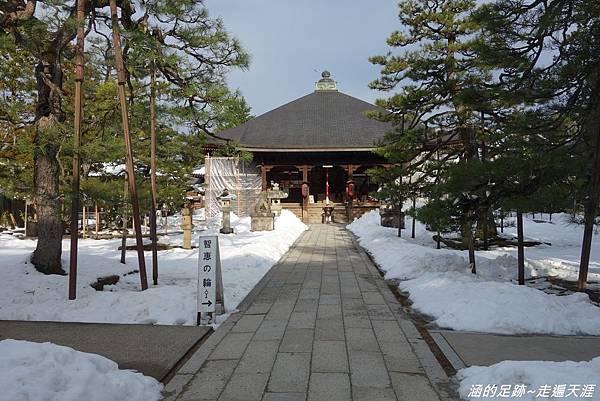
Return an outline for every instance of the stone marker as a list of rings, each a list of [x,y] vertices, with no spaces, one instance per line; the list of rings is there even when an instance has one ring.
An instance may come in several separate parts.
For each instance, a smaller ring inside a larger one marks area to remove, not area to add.
[[[183,249],[192,249],[191,240],[191,235],[193,226],[192,222],[192,218],[190,210],[186,205],[181,212],[182,216],[182,220],[181,227],[184,233],[183,238]]]

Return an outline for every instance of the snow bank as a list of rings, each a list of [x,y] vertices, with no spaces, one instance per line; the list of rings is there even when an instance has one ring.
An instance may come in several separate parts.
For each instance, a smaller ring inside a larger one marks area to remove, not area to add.
[[[511,248],[477,252],[477,276],[470,273],[466,251],[443,249],[437,250],[429,232],[417,221],[416,238],[397,238],[397,229],[381,227],[377,211],[368,213],[347,227],[358,236],[359,243],[372,254],[375,260],[384,271],[386,279],[398,279],[400,290],[407,291],[415,309],[432,317],[438,326],[460,330],[466,330],[506,334],[527,333],[562,334],[600,334],[600,309],[591,303],[586,294],[574,294],[566,296],[551,295],[530,287],[514,285],[518,264]],[[526,230],[532,225],[536,225],[538,237],[546,241],[550,236],[560,251],[552,250],[554,258],[563,258],[563,266],[579,263],[573,256],[576,252],[572,248],[578,246],[572,240],[574,235],[567,235],[570,243],[560,243],[557,233],[553,238],[551,232],[543,232],[537,224],[529,221]],[[534,250],[526,248],[526,256],[539,258],[528,261],[526,274],[530,277],[540,275],[540,269],[547,273],[544,250],[548,253],[554,246],[540,246]],[[556,228],[551,224],[542,224],[545,230],[556,232]],[[552,268],[560,270],[559,264],[554,264]],[[568,268],[563,277],[572,274]],[[409,231],[405,229],[404,234],[410,236]],[[595,241],[594,249],[600,248]],[[575,228],[568,226],[564,231]]]
[[[8,339],[0,342],[0,399],[14,401],[24,400],[67,401],[156,401],[161,398],[162,385],[153,378],[131,370],[119,370],[116,363],[99,355],[80,352],[71,348],[48,343],[38,343]]]
[[[591,304],[587,295],[579,293],[566,296],[559,296],[547,294],[539,290],[525,286],[520,286],[507,282],[485,281],[470,277],[466,274],[450,273],[435,274],[426,273],[417,278],[400,283],[400,287],[409,292],[415,308],[421,312],[434,317],[437,325],[458,330],[476,331],[505,334],[522,333],[538,333],[571,335],[584,334],[600,334],[600,309]]]
[[[504,361],[488,367],[474,366],[460,370],[455,378],[460,381],[459,392],[460,397],[465,400],[495,399],[529,401],[546,398],[557,399],[574,399],[581,398],[593,400],[600,400],[600,390],[597,385],[600,377],[600,356],[589,361],[579,362],[566,361],[562,362],[534,361]],[[517,385],[526,387],[523,395],[513,394]],[[485,390],[487,385],[489,390],[487,397],[478,391]],[[508,390],[508,396],[500,395],[502,389]],[[587,396],[581,396],[587,387]],[[496,386],[495,391],[492,386]],[[491,396],[492,392],[496,395]]]
[[[176,248],[159,252],[159,286],[151,285],[151,252],[145,252],[150,286],[148,290],[141,292],[135,251],[127,251],[127,265],[119,264],[120,253],[117,249],[121,239],[109,240],[80,239],[77,301],[67,301],[68,276],[47,276],[37,272],[28,261],[36,244],[34,240],[21,240],[0,233],[0,291],[3,301],[0,305],[0,319],[59,321],[185,325],[194,325],[196,321],[196,304],[198,249],[188,250]],[[250,232],[250,218],[232,218],[233,235],[219,235],[226,311],[232,312],[246,295],[287,250],[307,227],[291,212],[284,210],[276,221],[274,231]],[[120,278],[117,284],[104,287],[104,291],[96,291],[90,286],[97,278],[117,274]],[[198,224],[192,238],[195,242],[200,235],[219,233],[215,221]],[[182,233],[159,237],[160,243],[182,244]],[[67,239],[63,243],[63,265],[68,266],[69,243]]]

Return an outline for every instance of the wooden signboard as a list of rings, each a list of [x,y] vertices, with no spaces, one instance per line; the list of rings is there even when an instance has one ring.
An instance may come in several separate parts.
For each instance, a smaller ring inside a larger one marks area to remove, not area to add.
[[[197,306],[197,324],[200,325],[203,317],[213,320],[215,314],[222,314],[224,311],[223,286],[218,237],[216,234],[209,236],[200,236],[199,243],[198,283]]]

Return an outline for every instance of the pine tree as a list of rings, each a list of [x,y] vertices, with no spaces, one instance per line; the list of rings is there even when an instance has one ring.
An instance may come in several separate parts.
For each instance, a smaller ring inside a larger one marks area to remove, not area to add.
[[[586,168],[578,174],[583,196],[580,200],[583,205],[585,223],[578,284],[579,290],[586,286],[593,228],[598,211],[600,192],[600,2],[584,0],[554,0],[543,2],[532,0],[500,0],[482,7],[477,16],[484,32],[485,44],[481,53],[487,63],[498,70],[498,75],[505,91],[512,93],[526,108],[528,104],[536,104],[556,120],[573,123],[575,127],[568,140],[561,143],[575,158],[584,161]]]
[[[32,70],[22,67],[35,65],[27,53],[16,48],[14,41],[9,37],[0,36],[0,95],[0,189],[8,196],[19,198],[30,197],[33,183],[32,176],[33,153],[30,144],[33,137],[33,131],[30,125],[34,118],[33,101],[35,93],[35,81]]]
[[[489,78],[487,70],[479,65],[473,53],[477,43],[477,35],[479,28],[469,14],[476,4],[475,0],[454,0],[442,1],[420,0],[404,0],[399,3],[400,10],[399,17],[404,29],[392,33],[388,40],[390,47],[403,49],[398,55],[391,53],[370,58],[372,62],[382,66],[381,77],[371,84],[372,88],[387,91],[400,87],[399,92],[377,103],[391,113],[379,113],[378,119],[393,122],[397,128],[385,138],[382,153],[387,154],[390,160],[403,165],[406,176],[410,176],[412,184],[425,192],[432,192],[424,188],[437,182],[441,185],[447,179],[449,174],[462,175],[478,157],[478,137],[483,133],[477,129],[481,107],[485,107],[485,102],[476,98],[476,88]],[[479,183],[465,183],[464,187],[446,186],[456,192],[443,194],[452,199],[456,218],[460,220],[463,238],[469,249],[470,268],[475,272],[474,241],[473,225],[477,218],[481,198],[468,190],[479,187]],[[440,163],[445,165],[440,176]]]
[[[60,169],[59,158],[61,138],[66,134],[65,115],[63,108],[63,84],[64,78],[63,59],[75,34],[75,27],[73,23],[74,9],[64,11],[65,4],[40,4],[36,1],[22,1],[15,0],[2,2],[0,6],[0,33],[2,41],[13,40],[17,48],[25,52],[35,63],[33,74],[36,80],[36,106],[34,114],[34,132],[33,145],[34,172],[33,177],[35,206],[38,217],[38,242],[31,261],[43,273],[64,273],[61,266],[61,256],[63,227],[61,219],[59,181]],[[39,5],[40,10],[35,12]]]
[[[75,21],[75,1],[60,0],[51,2],[32,0],[10,0],[0,3],[0,43],[14,43],[16,49],[32,61],[30,72],[37,85],[32,91],[36,98],[33,122],[33,190],[38,221],[38,242],[32,260],[37,269],[46,273],[62,273],[61,258],[63,226],[61,215],[61,189],[63,145],[68,144],[71,131],[69,106],[71,102],[65,89],[73,75],[73,46],[77,25]],[[210,106],[231,95],[225,84],[224,75],[229,67],[246,67],[249,58],[237,41],[228,35],[220,21],[210,18],[203,4],[192,0],[138,2],[119,1],[120,19],[124,37],[124,53],[128,69],[127,80],[130,97],[136,90],[134,82],[142,83],[149,73],[135,74],[139,61],[135,53],[153,55],[146,60],[154,60],[168,88],[164,93],[171,108],[167,125],[173,129],[188,125],[193,131],[210,133],[220,119]],[[109,62],[96,64],[99,70],[104,69],[105,89],[114,84],[111,77],[114,72],[112,45],[109,40],[110,18],[105,0],[86,0],[86,33],[91,44],[107,58]],[[118,124],[101,125],[103,120],[115,122],[110,115],[93,114],[89,119],[84,109],[84,118],[94,123],[83,135],[89,139],[115,128]],[[117,103],[113,102],[108,114],[115,112]]]
[[[523,214],[530,212],[544,211],[552,213],[562,211],[569,206],[569,196],[571,188],[570,178],[577,172],[577,166],[570,162],[570,154],[562,147],[556,145],[569,139],[569,128],[561,125],[551,126],[543,114],[531,112],[525,113],[514,111],[498,121],[497,129],[502,130],[502,141],[496,145],[496,156],[488,163],[487,172],[493,187],[491,196],[497,207],[516,211],[517,219],[518,263],[518,281],[522,286],[525,280],[524,257],[524,239]]]

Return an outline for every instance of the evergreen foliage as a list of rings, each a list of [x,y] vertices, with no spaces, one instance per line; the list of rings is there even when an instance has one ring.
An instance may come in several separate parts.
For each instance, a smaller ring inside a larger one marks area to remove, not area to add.
[[[187,187],[187,174],[202,161],[202,147],[207,137],[247,116],[249,109],[240,93],[228,89],[224,76],[230,68],[246,68],[249,58],[237,40],[227,33],[221,20],[210,17],[203,3],[191,0],[143,1],[117,1],[126,67],[127,90],[137,176],[141,191],[142,211],[148,206],[149,144],[149,77],[152,70],[158,74],[158,177],[159,197],[177,207]],[[62,272],[60,259],[63,228],[62,210],[68,210],[70,199],[69,184],[73,150],[74,51],[76,2],[72,0],[45,1],[35,0],[11,0],[0,3],[0,47],[4,56],[0,67],[0,163],[9,167],[0,173],[0,186],[13,193],[28,194],[35,201],[39,238],[33,261],[39,270],[48,273]],[[89,203],[101,203],[108,208],[122,205],[123,177],[105,171],[106,164],[124,164],[124,145],[118,105],[110,18],[107,0],[88,0],[86,4],[86,54],[81,156],[83,198]]]
[[[499,0],[494,3],[484,4],[474,15],[481,23],[483,32],[479,53],[482,60],[498,71],[498,86],[515,107],[535,115],[534,122],[522,127],[521,135],[529,140],[535,157],[547,160],[537,164],[535,178],[554,176],[549,188],[541,187],[546,196],[558,185],[562,190],[566,184],[570,189],[570,200],[583,210],[585,224],[578,287],[583,290],[586,283],[593,228],[598,211],[598,203],[600,196],[600,5],[597,1],[579,0],[556,0],[545,2],[533,0],[521,0],[515,1]],[[535,207],[539,210],[550,206],[563,206],[557,197],[534,196],[536,206],[531,205],[532,198],[528,197],[529,208]],[[556,171],[557,164],[564,171]],[[541,172],[539,166],[547,166]]]
[[[470,263],[475,273],[474,243],[476,236],[486,242],[496,234],[493,213],[499,209],[526,212],[560,212],[575,207],[584,211],[588,238],[584,240],[581,271],[589,256],[589,243],[594,220],[597,215],[600,190],[600,4],[587,0],[553,0],[546,2],[534,0],[501,0],[479,4],[474,1],[456,1],[403,0],[399,3],[401,30],[392,33],[387,41],[392,50],[387,55],[371,57],[371,62],[381,66],[381,76],[371,84],[372,88],[393,93],[377,103],[386,110],[372,117],[391,122],[396,126],[381,143],[378,152],[403,168],[372,174],[382,185],[404,199],[421,196],[427,201],[415,214],[434,231],[460,231],[469,251]],[[400,176],[404,177],[402,186],[396,185]]]

